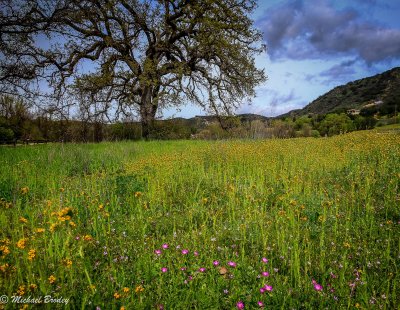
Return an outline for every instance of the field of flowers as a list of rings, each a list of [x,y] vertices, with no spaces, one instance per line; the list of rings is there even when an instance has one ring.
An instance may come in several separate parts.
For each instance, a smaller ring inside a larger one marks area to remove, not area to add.
[[[400,134],[365,131],[328,138],[310,138],[258,141],[207,141],[133,142],[91,144],[56,144],[0,148],[0,295],[8,296],[8,303],[0,304],[0,309],[28,309],[38,307],[31,299],[48,296],[62,303],[44,303],[46,308],[134,309],[396,309],[400,303]],[[12,303],[12,296],[21,296],[20,303]]]

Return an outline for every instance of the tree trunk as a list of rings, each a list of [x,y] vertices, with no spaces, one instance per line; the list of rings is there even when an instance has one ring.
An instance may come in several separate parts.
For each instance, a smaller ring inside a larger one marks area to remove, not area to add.
[[[157,109],[157,105],[153,103],[152,89],[148,87],[145,87],[143,93],[141,100],[140,113],[141,119],[142,133],[142,137],[146,140],[150,140],[154,131],[154,125],[155,117]]]

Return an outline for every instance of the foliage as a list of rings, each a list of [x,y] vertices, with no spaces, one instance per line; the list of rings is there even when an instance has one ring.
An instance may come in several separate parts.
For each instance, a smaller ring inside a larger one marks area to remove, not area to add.
[[[325,118],[319,125],[319,132],[323,135],[328,135],[330,136],[348,132],[355,130],[353,122],[351,120],[346,114],[342,113],[343,114],[328,114]]]

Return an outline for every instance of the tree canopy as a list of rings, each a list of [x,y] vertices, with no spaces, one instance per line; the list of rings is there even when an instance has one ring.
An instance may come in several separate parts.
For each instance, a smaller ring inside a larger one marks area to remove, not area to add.
[[[242,103],[255,95],[254,87],[266,79],[264,71],[256,68],[254,57],[266,48],[261,44],[262,35],[254,26],[249,16],[256,6],[256,0],[160,0],[154,1],[118,0],[0,0],[0,93],[34,94],[42,89],[41,84],[45,80],[54,90],[53,99],[78,98],[103,104],[103,111],[125,112],[126,107],[134,108],[141,117],[143,137],[150,137],[156,113],[160,109],[194,103],[217,114],[231,112]]]

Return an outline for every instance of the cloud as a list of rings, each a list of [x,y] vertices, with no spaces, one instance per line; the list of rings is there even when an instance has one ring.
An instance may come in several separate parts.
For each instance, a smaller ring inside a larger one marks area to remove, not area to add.
[[[263,98],[263,104],[255,104],[242,106],[237,112],[239,114],[248,113],[252,113],[260,115],[269,116],[275,116],[280,115],[294,109],[298,109],[305,105],[306,103],[303,99],[296,94],[294,89],[291,89],[289,93],[281,93],[277,91],[270,89],[263,88],[265,89],[259,89],[258,93],[258,97]]]
[[[331,81],[336,80],[341,80],[356,73],[356,71],[354,68],[354,64],[358,61],[355,59],[353,60],[344,61],[337,65],[333,66],[327,70],[324,71],[319,74],[320,77],[328,77]]]
[[[365,61],[368,64],[399,58],[400,52],[400,29],[386,27],[375,22],[364,20],[361,14],[353,8],[349,8],[338,10],[325,0],[308,1],[298,0],[288,2],[267,9],[264,16],[256,22],[264,33],[264,38],[267,44],[269,55],[274,59],[295,59],[300,60],[325,58],[331,56],[352,56]]]

